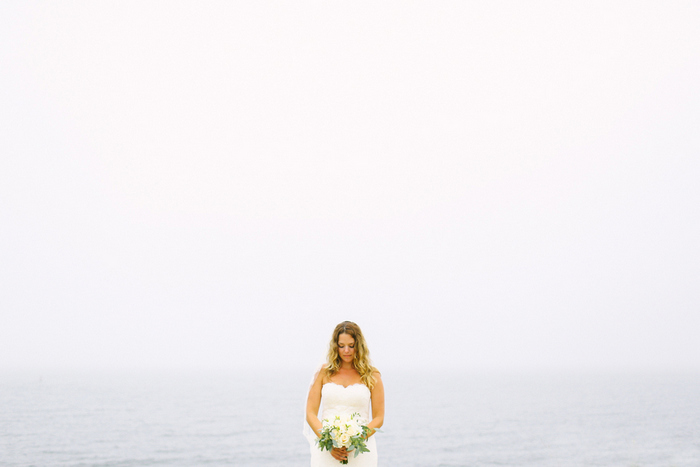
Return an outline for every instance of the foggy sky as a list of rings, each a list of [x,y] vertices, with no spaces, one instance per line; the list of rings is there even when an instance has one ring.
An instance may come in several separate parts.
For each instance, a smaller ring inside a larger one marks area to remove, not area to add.
[[[364,329],[376,365],[381,368],[517,369],[700,369],[700,209],[700,40],[700,9],[692,2],[338,2],[11,2],[0,5],[0,368],[314,368],[322,359],[334,325],[349,318]]]

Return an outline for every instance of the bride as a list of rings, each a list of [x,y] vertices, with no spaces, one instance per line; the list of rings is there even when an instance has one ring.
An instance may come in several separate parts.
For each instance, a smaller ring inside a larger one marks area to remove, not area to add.
[[[375,431],[382,426],[384,418],[384,389],[379,371],[370,365],[369,352],[359,326],[349,321],[345,321],[335,326],[329,348],[327,361],[315,376],[307,398],[306,419],[308,425],[306,433],[311,445],[311,467],[337,467],[340,461],[347,460],[349,465],[360,467],[377,467],[376,443],[373,435]],[[355,453],[334,447],[330,452],[320,450],[314,441],[320,437],[322,423],[318,415],[321,404],[323,405],[321,419],[332,419],[336,415],[358,412],[370,429],[366,445],[370,452],[364,452],[355,457]],[[308,431],[309,426],[313,433]]]

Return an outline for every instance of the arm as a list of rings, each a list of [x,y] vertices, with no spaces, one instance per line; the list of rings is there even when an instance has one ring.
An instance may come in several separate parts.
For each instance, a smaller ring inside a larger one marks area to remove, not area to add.
[[[385,408],[384,390],[383,383],[381,379],[381,375],[379,372],[375,372],[375,384],[372,390],[371,395],[372,418],[371,422],[366,426],[371,429],[369,436],[373,435],[375,431],[383,425]]]
[[[318,373],[311,387],[307,398],[306,417],[307,422],[317,437],[320,437],[320,432],[322,428],[322,424],[318,417],[318,413],[321,400],[321,392],[323,384],[323,370],[318,372]]]

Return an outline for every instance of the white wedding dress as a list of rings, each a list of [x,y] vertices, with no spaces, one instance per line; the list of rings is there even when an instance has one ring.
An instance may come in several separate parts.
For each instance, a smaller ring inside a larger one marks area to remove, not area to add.
[[[330,382],[323,385],[322,389],[321,412],[319,419],[332,419],[337,415],[350,415],[356,412],[368,423],[371,419],[370,405],[371,397],[370,389],[363,384],[359,383],[345,387],[336,383]],[[354,451],[348,453],[348,466],[361,467],[377,467],[377,454],[375,434],[367,440],[367,447],[371,452],[360,453],[356,458]],[[311,447],[311,467],[337,467],[341,466],[340,462],[333,458],[329,451],[321,451],[315,441],[316,437],[312,434],[308,437]]]

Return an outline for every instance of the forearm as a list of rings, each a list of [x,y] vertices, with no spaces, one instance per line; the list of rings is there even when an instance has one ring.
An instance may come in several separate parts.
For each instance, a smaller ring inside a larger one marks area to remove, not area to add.
[[[380,417],[374,417],[367,425],[367,426],[370,430],[369,435],[367,436],[372,436],[378,428],[379,429],[383,425],[383,421],[384,417],[382,416],[378,416]]]
[[[307,422],[316,436],[320,438],[320,433],[322,429],[322,424],[318,417],[307,413],[307,417],[306,418]]]

